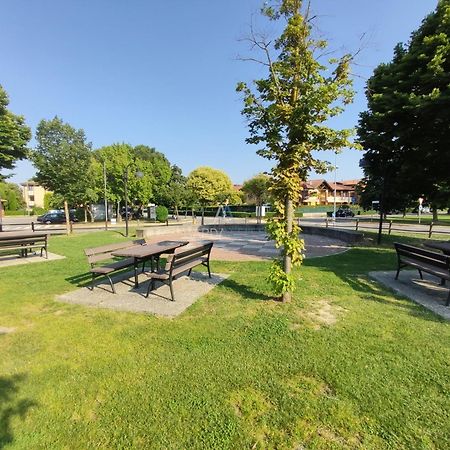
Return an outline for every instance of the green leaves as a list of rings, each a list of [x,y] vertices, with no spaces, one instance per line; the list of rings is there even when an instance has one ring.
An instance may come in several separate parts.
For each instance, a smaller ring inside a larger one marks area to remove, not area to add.
[[[37,170],[36,180],[46,188],[60,195],[72,205],[77,205],[83,201],[90,184],[91,144],[87,142],[83,129],[77,130],[57,117],[49,121],[43,120],[38,124],[36,135],[37,146],[31,154],[31,158]]]
[[[219,170],[208,167],[199,167],[190,173],[187,179],[187,186],[193,193],[199,203],[203,206],[210,205],[214,205],[225,202],[229,197],[233,188],[232,183],[227,174]]]
[[[16,160],[26,158],[27,154],[27,145],[31,137],[31,129],[25,125],[24,117],[12,114],[7,108],[9,103],[8,96],[0,84],[0,171],[3,169],[13,169]],[[0,181],[3,178],[0,172]]]
[[[447,206],[450,199],[449,191],[443,188],[448,180],[450,130],[448,126],[450,120],[450,30],[449,26],[450,0],[441,0],[433,13],[426,17],[419,29],[414,32],[408,45],[396,45],[392,62],[378,66],[367,84],[368,111],[361,113],[358,131],[362,145],[366,151],[365,187],[363,198],[365,202],[384,196],[384,209],[401,208],[423,195],[437,206]]]
[[[246,83],[238,83],[236,90],[242,94],[244,106],[241,112],[248,121],[249,133],[246,143],[264,145],[256,153],[275,162],[271,175],[270,190],[276,208],[281,217],[268,222],[268,231],[278,247],[283,247],[284,267],[301,264],[303,244],[298,235],[298,231],[284,206],[285,200],[291,200],[295,208],[300,202],[302,185],[311,169],[324,170],[324,165],[312,152],[323,150],[339,150],[345,147],[359,148],[349,140],[354,130],[336,130],[324,124],[331,118],[341,113],[344,105],[350,103],[353,97],[352,82],[349,75],[352,56],[348,55],[330,62],[331,67],[326,67],[315,58],[314,52],[327,46],[326,40],[313,40],[310,35],[311,27],[308,6],[303,13],[301,0],[283,0],[278,4],[266,4],[262,12],[271,20],[286,19],[287,25],[275,43],[263,42],[254,36],[250,40],[254,48],[261,49],[268,69],[268,77],[254,81],[254,89],[250,89]],[[270,278],[277,293],[284,293],[292,290],[294,285],[288,273],[284,273],[282,266],[276,262],[272,267]]]

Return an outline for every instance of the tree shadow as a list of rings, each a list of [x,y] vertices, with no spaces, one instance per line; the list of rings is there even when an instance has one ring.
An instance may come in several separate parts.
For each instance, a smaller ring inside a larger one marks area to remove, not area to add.
[[[14,438],[11,426],[11,422],[15,416],[19,416],[23,420],[30,408],[37,405],[35,401],[27,399],[19,399],[17,395],[19,391],[19,384],[25,380],[25,374],[19,374],[8,377],[0,377],[0,449],[13,442]]]
[[[416,317],[435,322],[441,322],[445,320],[422,306],[413,302],[405,295],[399,295],[390,288],[375,280],[371,280],[368,275],[368,272],[375,271],[396,271],[397,265],[395,251],[387,252],[378,248],[354,248],[349,252],[324,258],[305,260],[305,265],[319,269],[320,271],[333,273],[354,290],[364,300],[375,302],[391,306],[405,310],[411,315]],[[389,295],[390,299],[385,298]],[[409,301],[405,302],[405,298]]]
[[[254,290],[248,285],[239,283],[234,280],[228,278],[223,281],[218,285],[232,290],[241,296],[247,299],[262,301],[276,301],[276,298]]]

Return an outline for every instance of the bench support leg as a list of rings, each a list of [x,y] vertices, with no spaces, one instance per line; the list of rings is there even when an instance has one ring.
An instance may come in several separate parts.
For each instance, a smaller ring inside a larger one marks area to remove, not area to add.
[[[109,275],[106,275],[110,283],[112,290],[113,294],[117,294],[116,293],[113,282]]]
[[[446,280],[445,279],[441,279],[440,285],[443,286],[445,286],[446,282]]]
[[[92,273],[92,278],[90,290],[93,291],[94,289],[95,275],[96,274]]]
[[[419,275],[421,280],[423,280],[423,275],[421,269],[418,269]]]
[[[174,295],[172,279],[169,280],[169,284],[171,295],[172,301],[175,301],[175,299]]]
[[[146,296],[144,297],[148,298],[149,296],[150,291],[153,291],[154,289],[154,279],[151,279],[151,280],[148,286]]]
[[[449,292],[446,303],[446,306],[449,306],[450,304],[450,289]]]

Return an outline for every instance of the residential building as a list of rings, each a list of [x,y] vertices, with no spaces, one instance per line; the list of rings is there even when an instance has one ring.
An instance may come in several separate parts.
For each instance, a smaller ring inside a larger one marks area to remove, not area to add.
[[[45,190],[45,188],[41,186],[36,182],[29,179],[27,182],[21,183],[22,189],[23,198],[25,202],[27,210],[31,210],[36,207],[43,208],[44,206],[44,199],[45,193],[50,192]]]
[[[305,183],[303,183],[302,202],[305,205],[313,206],[320,205],[327,205],[334,204],[343,205],[358,204],[358,199],[356,191],[356,186],[360,180],[350,180],[335,182],[330,182],[324,179],[318,179],[316,180],[309,180]]]

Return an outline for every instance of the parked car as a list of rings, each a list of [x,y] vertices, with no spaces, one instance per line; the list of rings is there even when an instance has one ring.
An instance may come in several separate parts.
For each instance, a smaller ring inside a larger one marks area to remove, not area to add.
[[[135,219],[135,220],[139,219],[143,217],[141,209],[137,209],[135,210],[130,207],[128,207],[127,216],[128,214],[128,219]],[[122,219],[125,219],[126,215],[125,210],[126,212],[125,207],[122,207],[120,213]]]
[[[355,215],[353,211],[349,208],[344,208],[340,207],[336,212],[336,217],[354,217]]]
[[[41,223],[50,224],[54,224],[65,223],[66,221],[65,215],[64,211],[52,211],[38,217],[37,216],[37,221]],[[78,220],[73,213],[74,212],[70,212],[69,215],[70,222],[77,222]]]

